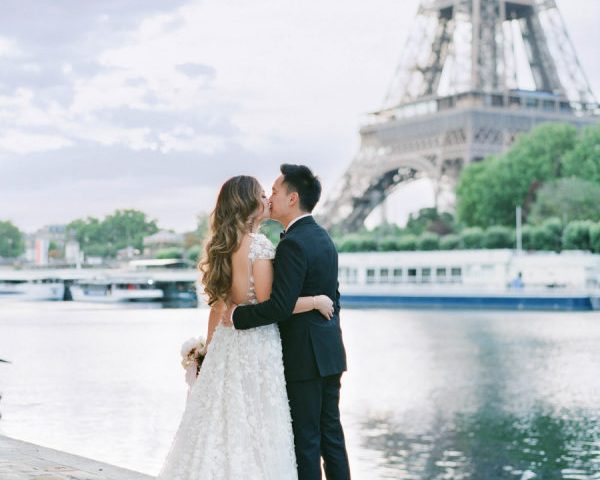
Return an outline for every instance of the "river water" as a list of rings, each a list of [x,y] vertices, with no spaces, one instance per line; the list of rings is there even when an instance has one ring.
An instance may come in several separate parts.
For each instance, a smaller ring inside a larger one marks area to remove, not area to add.
[[[600,479],[600,314],[592,313],[383,310],[344,310],[342,320],[350,370],[343,377],[341,409],[354,479]],[[0,305],[0,357],[13,363],[0,363],[0,433],[155,475],[166,455],[184,407],[186,390],[179,354],[180,345],[190,337],[206,333],[207,309],[161,309],[154,305],[98,305],[69,302],[21,303],[4,301]]]

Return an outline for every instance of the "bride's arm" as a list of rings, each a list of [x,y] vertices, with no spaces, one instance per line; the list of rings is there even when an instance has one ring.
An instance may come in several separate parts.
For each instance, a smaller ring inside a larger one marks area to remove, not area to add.
[[[211,340],[215,330],[220,321],[223,314],[226,309],[225,303],[221,301],[216,301],[211,307],[209,315],[209,319],[208,324],[206,345],[208,346]]]
[[[258,259],[253,262],[253,273],[256,296],[259,303],[270,299],[273,279],[273,269],[271,260],[265,259]],[[333,301],[325,295],[300,297],[296,302],[293,312],[295,314],[306,312],[317,309],[325,318],[330,319],[333,315]]]

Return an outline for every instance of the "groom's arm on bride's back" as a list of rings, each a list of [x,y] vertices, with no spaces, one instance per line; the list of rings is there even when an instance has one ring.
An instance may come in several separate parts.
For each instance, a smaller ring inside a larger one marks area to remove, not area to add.
[[[285,239],[280,242],[276,252],[273,284],[270,299],[255,305],[238,306],[233,313],[233,323],[236,329],[248,329],[288,320],[290,319],[295,306],[301,292],[307,268],[306,257],[302,248],[299,244],[290,239]]]

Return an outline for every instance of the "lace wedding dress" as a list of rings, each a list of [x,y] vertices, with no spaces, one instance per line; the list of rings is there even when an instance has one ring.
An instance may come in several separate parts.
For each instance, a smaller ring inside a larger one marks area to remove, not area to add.
[[[297,480],[297,475],[292,428],[284,377],[280,335],[276,324],[242,331],[220,325],[216,328],[198,377],[191,389],[183,416],[169,453],[158,478],[162,480]],[[274,246],[263,234],[253,234],[249,256],[250,261],[274,258]],[[253,280],[251,273],[247,303],[257,303]]]

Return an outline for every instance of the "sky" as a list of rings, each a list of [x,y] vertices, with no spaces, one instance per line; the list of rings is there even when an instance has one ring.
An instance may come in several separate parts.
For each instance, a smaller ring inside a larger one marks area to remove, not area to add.
[[[293,0],[123,0],[42,2],[31,0],[5,0],[0,18],[0,220],[9,220],[28,233],[45,225],[63,223],[88,216],[103,217],[119,208],[137,208],[164,227],[181,231],[195,229],[196,215],[211,211],[220,185],[231,176],[244,173],[258,177],[268,192],[281,163],[306,163],[322,178],[324,198],[340,180],[359,147],[358,129],[363,114],[380,108],[419,5],[417,0],[339,0],[298,2]],[[598,59],[600,0],[558,0],[565,22],[596,96],[600,96],[600,63]],[[386,210],[391,219],[401,221],[410,212],[432,204],[433,196],[429,184],[420,182],[401,189]]]

